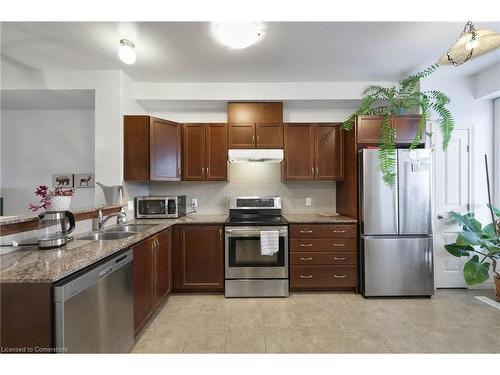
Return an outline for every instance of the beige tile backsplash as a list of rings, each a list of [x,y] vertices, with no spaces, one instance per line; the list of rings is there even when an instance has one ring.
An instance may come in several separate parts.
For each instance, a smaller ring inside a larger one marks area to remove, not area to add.
[[[149,195],[186,195],[188,210],[190,210],[192,198],[198,198],[198,212],[206,214],[228,213],[228,198],[232,196],[255,196],[276,195],[282,197],[283,211],[287,213],[303,213],[334,212],[336,207],[335,192],[335,182],[323,181],[297,182],[281,182],[281,164],[254,163],[245,163],[241,164],[229,164],[229,182],[150,182]],[[305,206],[306,197],[311,197],[313,204],[309,207]]]

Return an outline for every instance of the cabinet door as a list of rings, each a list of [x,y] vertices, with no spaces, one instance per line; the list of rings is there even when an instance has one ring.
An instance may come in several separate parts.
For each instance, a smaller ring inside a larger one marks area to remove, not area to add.
[[[285,159],[283,167],[283,180],[298,181],[314,180],[314,137],[313,126],[310,124],[289,123],[284,125],[284,147]]]
[[[182,159],[183,163],[182,174],[182,180],[189,181],[200,181],[205,179],[205,124],[183,124],[182,151]]]
[[[339,124],[332,124],[330,125],[323,124],[319,125],[315,125],[315,180],[339,180],[343,178],[343,154],[341,130]]]
[[[207,124],[206,127],[205,148],[206,152],[205,159],[205,179],[209,181],[227,181],[228,177],[227,158],[227,124]]]
[[[255,148],[255,123],[249,123],[232,123],[228,124],[228,130],[229,148]]]
[[[357,125],[357,143],[368,145],[378,145],[379,143],[380,133],[383,117],[379,116],[358,116]],[[392,116],[391,119],[392,125],[396,131],[396,143],[402,145],[407,145],[411,144],[417,132],[420,119],[420,115],[404,115],[400,116]],[[421,139],[421,143],[425,143],[425,133]]]
[[[378,145],[379,143],[381,124],[382,126],[383,117],[379,116],[358,116],[357,121],[357,125],[356,129],[357,133],[357,143],[364,144],[374,144]]]
[[[173,122],[151,117],[150,128],[150,179],[162,181],[180,181],[181,141],[181,128],[180,124]]]
[[[403,116],[394,116],[392,119],[393,125],[396,130],[396,142],[399,144],[411,144],[418,130],[420,119],[420,115],[405,115]],[[425,134],[421,134],[420,143],[425,143]]]
[[[224,286],[224,265],[223,242],[223,233],[221,225],[182,225],[180,231],[180,287],[181,291],[222,291]]]
[[[149,318],[153,312],[154,305],[153,302],[153,256],[154,238],[150,238],[132,247],[134,259],[133,262],[133,283],[134,305],[134,331],[136,335]]]
[[[150,157],[149,145],[150,125],[150,120],[149,116],[124,116],[124,181],[149,181]]]
[[[154,305],[157,306],[161,304],[169,293],[171,289],[171,235],[171,230],[170,228],[161,232],[155,237],[156,243],[154,258],[154,273],[155,277],[154,290]]]
[[[256,134],[257,148],[264,148],[268,149],[277,148],[283,148],[283,124],[279,123],[256,123]]]

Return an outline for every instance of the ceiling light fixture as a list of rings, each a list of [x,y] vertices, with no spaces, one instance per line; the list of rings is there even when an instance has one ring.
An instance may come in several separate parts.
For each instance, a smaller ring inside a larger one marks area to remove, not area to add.
[[[444,55],[439,58],[438,64],[443,65],[448,65],[459,66],[471,59],[478,56],[494,50],[500,46],[500,34],[490,30],[482,29],[476,29],[475,25],[470,21],[468,21],[459,37],[456,41],[448,50]]]
[[[213,24],[213,31],[214,35],[219,41],[225,45],[235,49],[244,49],[254,44],[263,38],[264,34],[264,30],[263,25],[259,22],[219,22]]]
[[[118,51],[119,59],[126,64],[132,64],[136,61],[135,44],[130,41],[126,39],[121,39],[120,42],[120,46]]]

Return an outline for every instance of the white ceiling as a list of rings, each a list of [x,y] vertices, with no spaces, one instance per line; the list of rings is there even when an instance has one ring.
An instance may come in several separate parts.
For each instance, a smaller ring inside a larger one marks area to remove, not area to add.
[[[369,22],[266,22],[266,36],[260,43],[243,50],[235,50],[222,46],[212,37],[210,23],[200,22],[78,23],[47,22],[43,23],[2,23],[1,50],[3,61],[25,68],[34,69],[121,69],[136,81],[205,82],[309,82],[332,81],[395,81],[415,67],[432,63],[455,41],[465,23]],[[487,67],[500,62],[500,49],[487,55],[479,57],[460,67],[442,67],[441,74],[475,74]],[[117,50],[120,38],[128,38],[136,43],[137,61],[132,67],[121,63],[117,56]],[[492,23],[477,23],[478,27],[487,28],[500,32],[500,22]]]
[[[33,110],[56,109],[83,109],[87,110],[95,108],[95,94],[94,90],[49,90],[45,89],[35,90],[24,90],[4,89],[0,90],[1,102],[1,109],[18,110]]]

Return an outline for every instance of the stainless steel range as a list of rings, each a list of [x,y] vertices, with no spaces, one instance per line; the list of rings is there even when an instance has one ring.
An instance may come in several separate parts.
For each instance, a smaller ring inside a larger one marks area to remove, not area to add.
[[[225,297],[287,297],[289,293],[288,266],[288,222],[281,215],[281,197],[231,197],[230,202],[230,215],[225,224]],[[271,255],[264,255],[261,246],[261,232],[267,232],[272,231],[278,234],[278,245],[277,252]]]

